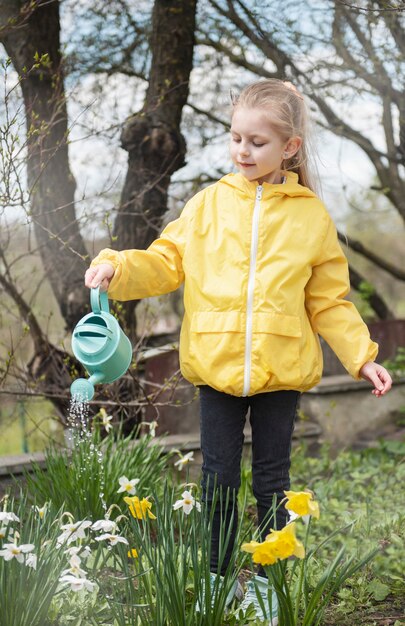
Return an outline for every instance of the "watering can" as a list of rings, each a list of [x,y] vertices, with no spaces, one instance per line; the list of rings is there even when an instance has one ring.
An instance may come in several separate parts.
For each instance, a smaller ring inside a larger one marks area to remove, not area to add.
[[[76,326],[72,335],[72,350],[75,356],[83,365],[90,375],[89,379],[79,378],[73,382],[70,389],[72,396],[78,398],[82,401],[90,401],[94,395],[94,385],[101,383],[110,383],[118,379],[127,371],[132,359],[132,347],[130,342],[119,325],[117,320],[109,311],[108,297],[106,292],[101,292],[99,287],[90,291],[90,297],[92,312],[83,317]]]

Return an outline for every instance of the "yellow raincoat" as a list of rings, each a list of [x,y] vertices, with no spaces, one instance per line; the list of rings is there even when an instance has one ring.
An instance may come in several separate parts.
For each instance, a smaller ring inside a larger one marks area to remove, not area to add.
[[[184,315],[180,339],[180,358],[182,375],[195,385],[206,384],[220,391],[239,396],[284,389],[307,390],[320,381],[323,363],[318,334],[326,340],[350,374],[357,379],[361,365],[376,358],[378,347],[370,338],[368,330],[353,304],[344,299],[350,289],[347,262],[338,241],[335,227],[323,204],[312,191],[300,185],[296,174],[288,172],[285,184],[259,184],[248,181],[242,174],[229,174],[200,192],[189,201],[178,219],[169,224],[147,250],[102,250],[92,263],[110,262],[116,270],[107,294],[117,300],[137,299],[164,294],[174,290],[184,282]]]

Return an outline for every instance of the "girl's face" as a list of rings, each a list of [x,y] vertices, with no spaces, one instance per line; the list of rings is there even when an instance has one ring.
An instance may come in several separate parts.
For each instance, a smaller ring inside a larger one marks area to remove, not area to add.
[[[270,122],[269,114],[260,108],[246,108],[236,107],[233,114],[231,128],[231,141],[230,152],[233,163],[244,176],[250,181],[274,183],[281,183],[281,165],[283,160],[292,156],[296,153],[301,144],[300,137],[295,137],[285,141],[280,136],[273,128]]]

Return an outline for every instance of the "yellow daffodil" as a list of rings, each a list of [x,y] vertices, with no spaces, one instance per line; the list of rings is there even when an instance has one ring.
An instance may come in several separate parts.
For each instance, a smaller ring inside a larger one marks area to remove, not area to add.
[[[130,549],[132,550],[128,550],[128,554],[127,552],[129,558],[138,558],[138,553],[136,549],[134,548]]]
[[[295,556],[299,558],[304,558],[305,554],[305,549],[301,541],[296,538],[295,531],[295,523],[293,522],[279,531],[272,530],[265,540],[265,543],[270,544],[269,548],[278,559],[283,559],[288,558],[291,556]]]
[[[128,505],[131,513],[134,518],[141,519],[145,519],[147,514],[150,519],[156,519],[156,517],[151,511],[152,503],[146,498],[144,498],[141,501],[137,495],[132,497],[125,497],[124,500]]]
[[[299,516],[305,516],[309,515],[319,519],[319,504],[313,500],[313,494],[308,491],[301,492],[287,491],[283,491],[287,498],[285,506],[286,509],[295,513]]]
[[[272,530],[263,543],[253,541],[241,545],[241,549],[252,554],[253,561],[264,566],[268,565],[272,565],[278,561],[294,556],[302,559],[305,555],[305,549],[302,543],[295,537],[295,524],[291,523],[279,531]]]
[[[241,548],[243,552],[244,551],[250,553],[254,553],[261,544],[260,543],[255,541],[250,541],[252,542],[242,544]]]
[[[278,559],[277,555],[274,553],[272,543],[266,542],[261,543],[253,553],[253,557],[252,558],[254,562],[263,565],[263,566],[268,565],[273,565]]]

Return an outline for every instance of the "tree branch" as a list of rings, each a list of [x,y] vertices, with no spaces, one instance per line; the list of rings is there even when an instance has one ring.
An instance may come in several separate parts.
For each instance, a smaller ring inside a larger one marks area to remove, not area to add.
[[[388,262],[368,249],[360,242],[338,231],[338,237],[341,242],[344,243],[355,252],[360,254],[372,262],[380,268],[399,280],[405,281],[405,271],[404,271]]]
[[[388,307],[381,295],[377,293],[373,287],[367,297],[367,301],[371,308],[377,315],[379,319],[383,320],[390,319],[395,319],[394,315]],[[351,286],[361,293],[364,292],[364,285],[369,282],[356,270],[349,264],[349,275]]]

